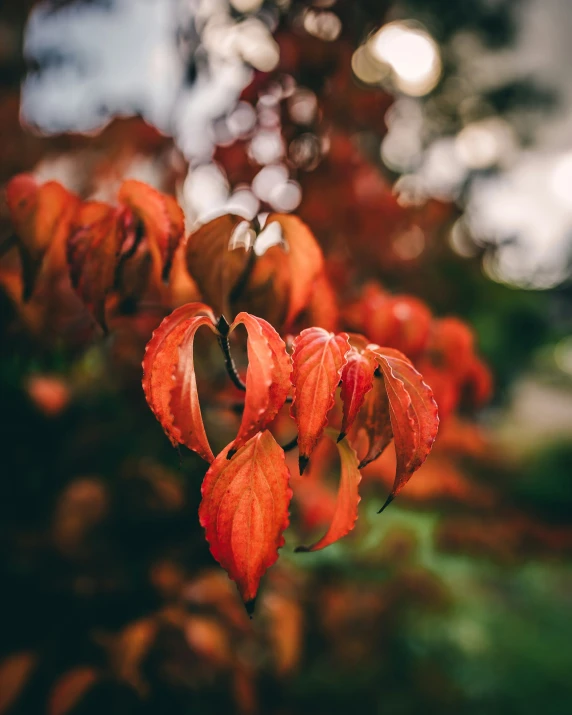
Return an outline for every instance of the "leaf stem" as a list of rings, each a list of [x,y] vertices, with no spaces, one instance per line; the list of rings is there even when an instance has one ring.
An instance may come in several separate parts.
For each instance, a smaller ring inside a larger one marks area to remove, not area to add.
[[[282,449],[285,453],[286,452],[290,451],[296,448],[298,443],[298,435],[296,435],[292,440],[283,446],[282,445]]]
[[[239,375],[231,353],[229,338],[228,337],[229,325],[224,316],[221,316],[217,323],[217,328],[219,333],[218,338],[218,343],[223,353],[225,360],[225,367],[228,375],[235,386],[242,391],[246,391],[246,385],[242,380]]]

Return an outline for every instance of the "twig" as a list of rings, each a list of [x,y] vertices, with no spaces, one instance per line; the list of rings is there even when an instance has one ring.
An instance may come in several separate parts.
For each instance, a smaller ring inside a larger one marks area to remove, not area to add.
[[[246,391],[246,386],[239,375],[231,353],[230,344],[228,337],[229,324],[225,318],[222,315],[217,322],[217,328],[219,332],[218,343],[223,353],[225,360],[225,367],[230,378],[234,385],[241,391]]]

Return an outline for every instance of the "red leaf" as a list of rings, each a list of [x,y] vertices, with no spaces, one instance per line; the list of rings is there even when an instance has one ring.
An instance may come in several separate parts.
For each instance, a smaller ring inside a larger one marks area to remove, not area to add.
[[[189,236],[187,246],[187,267],[198,286],[204,300],[211,305],[217,314],[224,315],[230,320],[230,294],[246,268],[249,254],[248,245],[238,242],[235,248],[233,240],[237,235],[236,231],[240,224],[244,224],[245,237],[250,227],[243,217],[229,214],[221,216],[203,225]]]
[[[343,418],[339,440],[343,439],[349,431],[357,416],[364,402],[367,393],[373,388],[374,372],[377,365],[371,353],[361,353],[353,349],[347,354],[347,361],[343,368],[341,378],[342,382],[341,395],[343,406]]]
[[[391,424],[388,397],[384,381],[381,377],[375,377],[372,389],[365,397],[364,404],[358,415],[355,423],[356,431],[363,430],[367,436],[368,442],[367,452],[360,462],[359,469],[374,461],[382,454],[393,438],[393,433]]]
[[[209,307],[200,303],[191,303],[177,309],[161,322],[147,346],[143,363],[143,387],[148,404],[173,444],[183,443],[210,463],[215,459],[207,439],[201,414],[195,376],[193,354],[194,337],[199,327],[206,325],[212,328],[214,324],[214,317]]]
[[[321,249],[308,226],[296,216],[289,214],[270,214],[265,225],[265,229],[273,223],[278,223],[282,231],[282,236],[287,248],[285,262],[288,267],[290,283],[289,302],[285,323],[289,325],[299,313],[307,307],[314,287],[314,282],[324,270],[323,257]]]
[[[122,240],[122,236],[118,223],[118,210],[104,203],[90,200],[80,205],[74,218],[67,244],[67,256],[72,284],[83,301],[101,325],[105,328],[105,304],[107,295],[114,285],[117,262]]]
[[[261,318],[242,312],[237,316],[230,329],[234,330],[237,325],[244,324],[248,334],[247,348],[248,354],[248,365],[246,377],[246,394],[243,415],[238,434],[229,452],[230,456],[258,432],[262,431],[274,418],[283,405],[290,390],[291,360],[287,353],[285,344],[273,327]]]
[[[359,300],[345,308],[345,320],[350,327],[367,335],[372,342],[397,349],[411,357],[418,355],[426,346],[429,340],[431,325],[431,313],[425,304],[417,298],[406,295],[389,295],[376,283],[369,283],[364,288]]]
[[[157,270],[158,277],[164,280],[168,277],[176,248],[184,234],[184,215],[174,198],[158,191],[152,187],[142,182],[134,180],[127,180],[121,185],[118,195],[118,199],[121,204],[130,208],[133,212],[143,223],[150,253]]]
[[[431,390],[423,381],[422,377],[404,355],[396,350],[371,346],[372,352],[376,357],[382,371],[389,402],[389,409],[397,459],[396,472],[393,487],[383,510],[401,490],[425,460],[431,449],[437,433],[439,421],[437,407]]]
[[[278,555],[277,551],[284,543],[283,532],[289,524],[288,508],[292,493],[289,484],[289,473],[285,463],[284,453],[271,434],[266,431],[256,435],[237,451],[231,460],[226,459],[228,448],[219,454],[205,475],[202,487],[202,499],[199,509],[199,520],[204,529],[213,556],[227,572],[231,579],[235,581],[248,609],[253,607],[260,580],[265,571],[276,562]]]
[[[295,387],[291,414],[298,426],[298,443],[300,454],[300,471],[302,472],[327,423],[327,416],[334,403],[334,394],[339,382],[350,346],[346,332],[336,335],[319,328],[309,328],[301,332],[294,342],[292,381]]]
[[[357,455],[346,439],[343,439],[337,443],[341,462],[341,474],[334,514],[330,525],[325,535],[310,547],[302,546],[297,548],[296,552],[306,552],[320,550],[333,543],[349,533],[353,529],[358,516],[358,505],[360,498],[358,491],[358,486],[361,480],[361,475],[359,471]],[[326,430],[333,439],[334,435],[332,430]]]
[[[11,218],[17,233],[22,264],[24,289],[23,300],[28,300],[32,293],[45,255],[53,242],[65,240],[72,217],[77,208],[78,198],[54,180],[39,186],[32,175],[21,174],[14,177],[6,186],[6,196]]]

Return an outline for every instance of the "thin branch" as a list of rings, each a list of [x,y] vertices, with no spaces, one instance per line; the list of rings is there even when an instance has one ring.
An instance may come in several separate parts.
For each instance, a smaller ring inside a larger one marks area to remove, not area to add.
[[[218,339],[218,343],[223,353],[225,360],[225,367],[230,378],[234,385],[241,391],[246,391],[246,386],[239,375],[231,353],[230,344],[228,337],[229,325],[224,316],[221,315],[217,323],[217,327],[219,334]]]
[[[230,351],[230,345],[228,337],[222,336],[218,336],[218,342],[224,355],[225,361],[225,367],[229,377],[235,386],[242,391],[246,391],[246,385],[242,380],[239,375]]]
[[[282,447],[283,451],[286,452],[290,451],[296,448],[298,444],[298,435],[296,435],[292,440]]]

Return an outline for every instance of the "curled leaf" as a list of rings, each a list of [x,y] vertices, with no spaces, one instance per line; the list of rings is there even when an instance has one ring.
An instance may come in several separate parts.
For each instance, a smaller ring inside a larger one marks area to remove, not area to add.
[[[390,417],[388,396],[383,378],[379,376],[374,379],[372,390],[366,395],[363,406],[358,416],[355,424],[358,431],[362,430],[366,435],[368,442],[367,450],[359,465],[360,469],[374,461],[382,454],[393,438],[393,432]]]
[[[21,174],[14,177],[8,184],[6,190],[6,198],[12,222],[16,231],[22,264],[23,280],[23,299],[28,300],[31,296],[46,253],[53,243],[65,240],[70,227],[70,223],[79,203],[77,197],[56,181],[51,181],[39,186],[33,176],[28,174]]]
[[[364,403],[367,393],[373,388],[374,372],[377,366],[374,357],[368,352],[362,353],[353,348],[347,355],[347,361],[343,368],[341,378],[342,383],[341,390],[341,395],[343,406],[343,418],[339,440],[343,439],[350,429]]]
[[[289,214],[270,214],[265,225],[265,230],[270,229],[275,222],[280,226],[284,243],[287,249],[285,260],[281,264],[287,267],[290,285],[288,307],[285,324],[289,325],[308,304],[314,287],[314,282],[323,271],[323,257],[321,249],[308,226],[299,217]]]
[[[361,480],[361,475],[359,471],[357,455],[345,438],[337,442],[341,463],[341,474],[335,508],[332,520],[326,534],[311,546],[302,546],[297,548],[296,552],[306,552],[320,550],[330,545],[349,533],[353,529],[358,516],[358,506],[360,499],[358,491],[358,486]],[[332,430],[327,430],[327,434],[333,438],[334,434]]]
[[[291,413],[298,425],[298,443],[300,454],[300,471],[302,472],[327,423],[327,416],[334,403],[334,394],[339,382],[350,346],[346,332],[336,335],[321,328],[309,328],[301,332],[294,342],[292,382],[295,388]]]
[[[75,290],[102,327],[106,327],[105,312],[106,297],[115,284],[116,267],[123,237],[118,222],[118,210],[102,202],[89,201],[80,205],[74,217],[67,243],[67,257],[72,284]]]
[[[119,202],[130,209],[138,220],[143,224],[145,237],[159,278],[165,281],[168,277],[175,251],[184,234],[184,214],[173,197],[162,193],[142,182],[134,180],[125,180],[121,186],[118,195]]]
[[[283,405],[290,389],[291,362],[282,339],[270,324],[260,318],[242,312],[236,318],[231,327],[231,332],[238,324],[244,324],[248,334],[247,348],[248,354],[248,365],[246,379],[246,394],[242,419],[238,434],[229,452],[230,456],[258,432],[262,431],[274,418]]]
[[[143,363],[143,387],[148,404],[173,444],[183,443],[210,463],[215,459],[207,439],[201,414],[194,367],[193,348],[196,332],[202,325],[214,326],[214,317],[209,307],[201,303],[191,303],[177,309],[161,322],[147,346]]]
[[[249,257],[250,241],[239,240],[244,231],[248,232],[250,226],[243,217],[227,214],[214,219],[200,227],[189,236],[187,244],[187,266],[191,275],[196,282],[203,298],[218,314],[231,316],[230,295],[246,269]]]
[[[235,582],[248,609],[252,610],[261,577],[278,558],[277,550],[284,544],[283,532],[289,524],[288,508],[292,494],[289,484],[289,475],[283,452],[269,431],[265,431],[256,435],[237,451],[231,460],[226,459],[228,448],[219,454],[205,475],[202,487],[202,499],[199,509],[199,517],[213,556]]]
[[[439,422],[437,406],[430,388],[423,382],[423,378],[404,355],[396,350],[371,346],[372,352],[375,356],[382,371],[389,404],[389,410],[397,461],[395,478],[391,493],[382,510],[387,506],[406,484],[412,475],[423,463],[431,450],[437,433]]]

